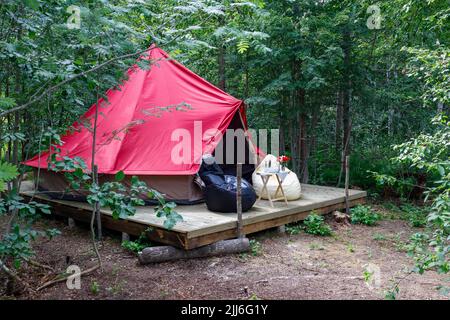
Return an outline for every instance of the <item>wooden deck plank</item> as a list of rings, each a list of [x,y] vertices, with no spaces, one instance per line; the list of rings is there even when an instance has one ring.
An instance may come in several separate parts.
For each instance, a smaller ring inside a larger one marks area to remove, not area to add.
[[[340,202],[344,203],[344,193],[343,189],[320,187],[305,185],[303,197],[299,200],[289,202],[288,208],[282,203],[276,203],[275,208],[271,208],[266,200],[257,204],[249,211],[243,215],[243,223],[248,224],[263,220],[269,219],[284,215],[288,215],[298,211],[308,211],[325,206],[332,205]],[[198,205],[196,206],[183,206],[177,208],[178,212],[190,220],[186,225],[189,237],[197,236],[208,232],[206,228],[211,227],[212,232],[233,227],[237,220],[235,213],[216,213],[205,210],[205,205]],[[352,190],[350,194],[350,200],[361,198],[366,196],[365,191]],[[325,191],[329,193],[321,193]]]
[[[305,211],[269,220],[263,220],[257,223],[249,224],[243,226],[243,234],[249,234],[298,221],[305,219],[310,212],[311,211]],[[235,228],[203,235],[194,238],[190,238],[186,240],[187,247],[184,249],[191,249],[218,241],[237,237],[237,229]],[[320,208],[315,211],[319,214],[323,214],[338,210],[345,208],[345,203],[339,203],[337,204]],[[361,198],[350,201],[350,208],[356,205],[365,203],[365,198]]]
[[[205,204],[187,206],[177,206],[176,210],[183,216],[184,221],[180,222],[171,230],[167,230],[163,225],[164,219],[156,217],[152,206],[138,207],[135,215],[125,220],[113,220],[111,209],[101,208],[103,227],[136,235],[138,235],[149,227],[154,229],[149,235],[149,239],[188,249],[193,248],[236,236],[237,215],[233,213],[217,213],[208,211]],[[243,230],[246,234],[304,219],[313,210],[319,213],[324,213],[345,207],[344,189],[303,184],[302,189],[302,195],[301,199],[289,202],[288,207],[282,202],[276,202],[274,208],[270,207],[268,201],[260,201],[249,211],[243,214]],[[50,203],[58,214],[85,221],[89,219],[92,208],[88,203],[51,199],[44,195],[34,195],[35,200]],[[362,202],[367,195],[365,191],[355,190],[350,190],[350,202],[352,206]],[[32,192],[21,192],[31,198]]]
[[[275,202],[275,208],[271,208],[268,201],[262,201],[258,203],[249,211],[243,214],[243,225],[253,224],[261,221],[274,219],[280,217],[300,212],[310,211],[340,203],[344,203],[345,198],[343,189],[322,187],[307,185],[302,185],[303,195],[301,199],[289,202],[287,208],[283,202]],[[234,213],[214,213],[210,212],[204,216],[204,220],[208,219],[212,222],[201,226],[195,224],[195,229],[187,230],[188,238],[194,238],[205,234],[222,231],[227,229],[234,228],[236,224],[237,218]],[[354,200],[366,197],[366,191],[350,190],[350,200]],[[228,217],[228,220],[223,219],[223,217]],[[219,215],[222,219],[218,219]]]

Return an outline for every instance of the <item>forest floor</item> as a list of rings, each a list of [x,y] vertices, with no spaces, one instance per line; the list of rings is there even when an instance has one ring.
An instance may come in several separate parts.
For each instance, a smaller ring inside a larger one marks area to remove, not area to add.
[[[97,271],[81,278],[81,289],[68,290],[65,281],[33,294],[18,293],[14,296],[5,296],[4,282],[0,274],[0,299],[194,299],[384,299],[393,282],[405,277],[406,272],[413,264],[412,258],[407,257],[404,247],[409,236],[418,230],[410,227],[407,221],[401,220],[398,214],[379,206],[373,207],[383,215],[383,219],[374,227],[336,224],[329,215],[326,220],[333,228],[334,234],[330,237],[311,236],[302,232],[296,235],[270,230],[251,236],[253,253],[173,262],[144,266],[138,264],[136,256],[122,248],[118,235],[107,235],[100,248],[104,266],[104,272]],[[70,230],[62,221],[47,219],[40,224],[60,229],[62,234],[54,239],[35,244],[36,260],[63,272],[69,264],[75,264],[84,269],[95,264],[95,257],[91,248],[90,234],[87,228],[82,226]],[[449,285],[447,276],[428,271],[425,275],[412,274],[400,281],[397,299],[449,299],[438,290],[440,285]],[[50,277],[45,270],[28,267],[26,271],[21,273],[24,279],[36,287]]]

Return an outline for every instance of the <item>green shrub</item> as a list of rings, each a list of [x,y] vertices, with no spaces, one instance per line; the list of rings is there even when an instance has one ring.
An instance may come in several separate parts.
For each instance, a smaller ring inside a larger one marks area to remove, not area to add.
[[[427,220],[427,216],[431,208],[427,207],[422,207],[424,208],[414,206],[410,204],[405,204],[401,206],[401,210],[405,213],[405,217],[413,227],[419,228],[421,227],[425,227]]]
[[[362,224],[366,225],[371,226],[375,225],[377,221],[378,221],[382,218],[376,213],[368,206],[359,205],[351,209],[351,222],[354,224]]]
[[[305,232],[310,234],[324,236],[328,236],[332,234],[331,228],[326,224],[325,225],[324,219],[323,217],[314,213],[311,213],[304,221],[304,228]]]
[[[143,250],[147,245],[142,244],[137,241],[132,241],[126,240],[121,243],[123,248],[130,251],[134,253],[137,253]]]
[[[262,251],[262,246],[260,242],[254,239],[253,239],[249,241],[250,243],[250,247],[251,255],[253,256],[257,256],[261,255]]]
[[[297,223],[293,224],[286,225],[286,232],[291,235],[296,235],[300,233],[302,231],[303,227],[303,226]]]
[[[18,170],[16,166],[6,162],[0,162],[0,192],[1,192],[5,191],[7,187],[6,184],[7,182],[11,181],[19,175]]]
[[[137,254],[145,248],[153,245],[148,239],[146,235],[147,233],[151,231],[151,228],[149,228],[144,232],[142,232],[140,236],[134,241],[127,240],[123,241],[122,242],[121,246],[125,249]]]

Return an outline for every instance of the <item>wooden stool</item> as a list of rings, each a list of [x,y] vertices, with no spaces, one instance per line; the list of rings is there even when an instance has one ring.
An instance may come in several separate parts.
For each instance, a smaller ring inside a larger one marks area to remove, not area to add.
[[[275,201],[284,200],[284,201],[287,207],[288,203],[288,202],[283,190],[282,183],[285,178],[289,172],[285,171],[281,171],[277,172],[257,172],[257,173],[261,178],[263,182],[263,186],[261,190],[261,192],[257,201],[260,201],[264,192],[264,189],[267,193],[268,199],[271,206],[272,207],[274,207],[273,202]],[[278,184],[278,186],[274,195],[274,198],[272,198],[269,191],[267,187],[268,182],[272,176],[275,176]],[[281,192],[281,196],[277,197],[279,192]]]

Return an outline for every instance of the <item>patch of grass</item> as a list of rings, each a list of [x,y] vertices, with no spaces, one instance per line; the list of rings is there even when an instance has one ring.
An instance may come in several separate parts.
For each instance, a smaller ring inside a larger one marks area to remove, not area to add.
[[[384,202],[382,205],[382,210],[386,210],[382,212],[383,218],[393,220],[403,220],[404,218],[402,212],[398,206],[395,203],[391,202]]]
[[[438,290],[440,294],[448,298],[450,297],[450,287],[448,287],[444,285],[440,285],[436,287],[436,290]],[[446,280],[449,281],[449,279]]]
[[[167,290],[163,288],[161,288],[160,291],[160,297],[164,299],[170,295],[170,292]]]
[[[396,300],[399,293],[399,289],[398,285],[396,285],[394,286],[388,290],[385,291],[385,295],[384,299],[387,300]]]
[[[371,260],[373,256],[372,249],[370,248],[369,247],[367,255],[369,260]]]
[[[241,253],[238,255],[240,262],[246,262],[249,257],[248,253]]]
[[[99,284],[95,281],[94,281],[91,283],[90,290],[93,295],[97,295],[99,293],[100,289],[100,288]]]
[[[261,300],[261,298],[260,298],[254,293],[252,293],[252,294],[249,298],[248,300]]]
[[[405,216],[405,217],[409,222],[412,227],[420,228],[425,227],[427,220],[427,216],[431,208],[427,207],[418,207],[411,204],[405,204],[401,206],[402,213],[403,212]]]
[[[332,239],[336,241],[341,241],[343,239],[342,236],[336,233],[332,233],[331,236]]]
[[[110,292],[114,295],[118,294],[122,291],[124,286],[126,283],[126,281],[121,281],[123,282],[117,282],[112,286],[107,288],[106,290]]]
[[[355,250],[352,243],[348,243],[347,246],[347,251],[350,253],[354,253],[355,251]]]
[[[304,221],[304,228],[305,232],[310,234],[322,236],[329,236],[333,233],[332,232],[331,228],[324,222],[324,218],[316,213],[312,212]]]
[[[380,220],[381,219],[380,215],[373,211],[369,206],[360,205],[351,209],[351,222],[354,224],[363,224],[368,226],[372,226],[376,224],[376,222]]]
[[[363,276],[364,280],[366,283],[370,283],[371,280],[373,276],[374,272],[372,272],[367,269],[366,268],[363,272]]]
[[[383,241],[387,240],[387,238],[384,234],[380,233],[374,233],[372,237],[373,240],[379,241]]]
[[[314,243],[309,244],[309,249],[312,250],[324,250],[325,248],[322,244],[313,242]]]
[[[118,265],[114,264],[111,273],[113,277],[114,275],[114,280],[113,284],[105,289],[107,291],[113,294],[114,295],[119,294],[123,289],[127,282],[124,280],[120,281],[120,268]]]
[[[367,197],[373,202],[376,202],[381,200],[382,198],[380,194],[379,193],[372,190],[369,190],[368,193]]]
[[[387,210],[386,214],[382,215],[386,218],[394,220],[404,220],[409,222],[412,227],[421,228],[426,226],[426,218],[429,213],[430,209],[428,206],[423,207],[417,206],[411,203],[404,199],[401,204],[397,205],[391,202],[386,202],[382,204],[383,208]]]
[[[399,209],[397,205],[389,201],[385,202],[383,202],[382,206],[389,211],[398,211]]]
[[[258,256],[262,254],[262,246],[260,242],[254,239],[253,239],[249,241],[250,243],[250,252],[252,256]]]
[[[401,235],[400,234],[396,234],[393,239],[395,246],[397,250],[403,252],[407,252],[408,250],[408,244],[404,241],[401,239]]]

